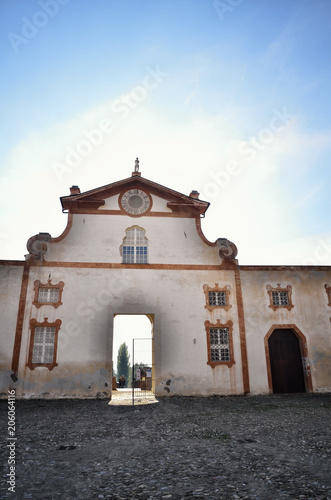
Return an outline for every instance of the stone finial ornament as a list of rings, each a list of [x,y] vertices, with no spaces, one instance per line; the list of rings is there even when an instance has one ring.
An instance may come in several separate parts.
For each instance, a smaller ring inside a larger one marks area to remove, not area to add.
[[[43,260],[44,255],[47,251],[47,242],[51,239],[51,235],[48,233],[40,233],[38,234],[33,236],[28,239],[27,244],[27,249],[29,253],[28,259],[31,256],[38,260]]]
[[[219,248],[219,255],[221,259],[228,260],[232,260],[236,258],[238,252],[237,248],[235,244],[229,240],[225,238],[218,238],[217,241],[217,245]]]
[[[140,159],[136,158],[135,163],[134,171],[137,172],[139,172],[139,160]]]

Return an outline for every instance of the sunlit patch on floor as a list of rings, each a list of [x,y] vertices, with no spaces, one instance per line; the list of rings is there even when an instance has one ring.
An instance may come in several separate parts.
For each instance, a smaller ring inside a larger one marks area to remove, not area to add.
[[[132,389],[118,389],[112,392],[112,399],[108,404],[113,406],[117,406],[128,405],[126,406],[135,405],[144,405],[158,403],[158,401],[155,397],[154,393],[151,391],[142,391],[138,389],[135,389],[134,394],[134,400],[133,402]]]

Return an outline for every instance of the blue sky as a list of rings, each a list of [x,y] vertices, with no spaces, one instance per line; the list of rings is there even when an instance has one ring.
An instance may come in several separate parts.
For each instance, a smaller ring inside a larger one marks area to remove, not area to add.
[[[0,259],[24,259],[26,239],[39,232],[48,232],[57,237],[66,226],[66,215],[62,214],[59,197],[68,194],[70,185],[77,184],[84,191],[130,176],[137,156],[144,177],[186,194],[195,189],[211,204],[201,225],[209,240],[224,236],[237,243],[240,264],[331,264],[330,194],[331,110],[331,2],[327,0],[120,0],[3,0],[0,4],[1,53],[2,69],[0,78],[2,130],[0,138],[1,174]]]

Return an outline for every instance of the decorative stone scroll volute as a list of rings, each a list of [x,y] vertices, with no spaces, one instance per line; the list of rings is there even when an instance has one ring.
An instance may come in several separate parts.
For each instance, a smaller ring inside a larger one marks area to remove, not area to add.
[[[40,233],[29,238],[27,242],[27,249],[30,254],[25,257],[28,259],[32,257],[36,260],[43,261],[44,256],[47,251],[47,244],[52,238],[49,233]]]
[[[235,244],[229,240],[225,238],[218,238],[216,242],[217,245],[219,249],[219,255],[221,259],[228,260],[234,260],[236,257],[238,252],[237,248]]]

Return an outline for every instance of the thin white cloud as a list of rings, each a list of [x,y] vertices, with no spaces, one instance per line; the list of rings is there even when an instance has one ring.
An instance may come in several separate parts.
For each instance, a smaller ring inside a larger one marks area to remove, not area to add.
[[[306,195],[297,202],[296,201],[295,208],[298,209],[303,208],[304,205],[306,205],[306,203],[316,196],[318,192],[322,189],[323,185],[324,184],[319,184],[311,189]]]
[[[300,41],[302,35],[312,21],[309,17],[305,17],[303,13],[305,11],[298,9],[292,17],[293,18],[289,20],[284,28],[267,47],[260,58],[261,63],[275,67],[278,67],[282,72],[285,71],[285,66],[295,47]]]
[[[12,196],[8,195],[0,222],[2,258],[23,259],[27,238],[40,231],[49,232],[55,237],[65,228],[66,218],[61,212],[59,197],[68,194],[70,185],[78,184],[83,191],[130,176],[136,155],[140,157],[143,176],[186,194],[195,189],[201,192],[201,197],[212,203],[202,224],[206,235],[212,241],[219,237],[229,237],[239,246],[241,263],[266,263],[275,264],[286,263],[286,245],[291,247],[291,238],[297,238],[304,223],[299,219],[300,213],[295,214],[296,202],[286,190],[281,172],[292,167],[293,153],[302,159],[316,149],[317,145],[326,150],[330,133],[301,133],[296,123],[291,123],[282,131],[261,151],[257,151],[254,161],[247,162],[233,145],[236,139],[246,139],[241,131],[244,127],[240,121],[225,115],[214,116],[201,111],[184,116],[180,122],[174,121],[171,112],[160,121],[157,110],[152,111],[143,102],[124,120],[119,120],[114,130],[75,167],[66,172],[59,181],[52,167],[53,161],[64,162],[68,148],[77,149],[77,145],[84,137],[83,131],[97,127],[102,118],[109,116],[109,102],[89,110],[77,117],[30,136],[16,146],[7,160],[6,169],[11,173],[5,179],[2,189],[11,194],[15,193],[15,205]],[[222,188],[215,180],[231,161],[240,161],[241,171],[236,175],[229,175],[229,183]],[[287,264],[300,264],[306,253],[304,241],[296,253],[287,252],[293,260]],[[285,241],[284,251],[279,251],[275,241]],[[214,183],[214,197],[208,187],[209,183]]]
[[[190,102],[194,97],[197,93],[197,90],[192,91],[187,97],[186,97],[184,102],[185,106],[187,106],[191,103]]]

